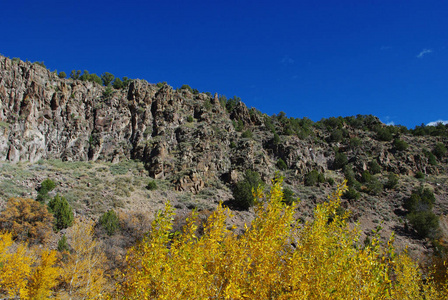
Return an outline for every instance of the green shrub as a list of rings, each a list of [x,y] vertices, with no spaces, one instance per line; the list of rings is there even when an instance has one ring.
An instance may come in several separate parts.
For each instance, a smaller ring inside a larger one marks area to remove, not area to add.
[[[393,145],[397,151],[403,151],[407,150],[407,149],[409,146],[406,142],[397,138],[397,139],[394,140]]]
[[[347,156],[342,152],[338,152],[335,154],[335,158],[333,164],[334,169],[339,169],[344,167],[348,162]]]
[[[93,75],[92,73],[88,79],[88,81],[96,83],[100,85],[102,85],[103,81],[102,80],[97,74],[93,73]]]
[[[419,196],[420,195],[422,203],[423,203],[432,207],[432,206],[435,202],[435,196],[433,192],[428,188],[424,188],[420,187],[418,191]]]
[[[354,187],[349,187],[347,191],[345,193],[344,191],[343,197],[347,199],[354,200],[358,200],[360,197],[360,193],[353,188]]]
[[[283,191],[283,202],[287,204],[287,205],[291,205],[298,199],[294,197],[294,193],[291,189],[287,188],[284,188]]]
[[[155,190],[157,189],[157,185],[155,181],[153,180],[151,180],[146,187],[147,189],[153,191],[151,190]]]
[[[429,153],[428,158],[428,163],[431,165],[437,165],[437,161],[435,156],[431,153]]]
[[[420,238],[424,238],[428,237],[433,239],[438,238],[439,232],[439,226],[438,217],[432,212],[432,208],[435,202],[435,197],[433,192],[428,188],[423,188],[423,186],[418,187],[420,188],[414,189],[409,198],[404,199],[403,207],[409,211],[407,217],[410,223],[417,233]]]
[[[85,81],[94,82],[100,85],[104,84],[103,83],[102,79],[96,74],[95,73],[91,74],[86,70],[85,69],[83,73],[80,77],[79,75],[79,79],[82,81]]]
[[[67,241],[67,240],[65,233],[58,242],[58,246],[57,247],[58,251],[62,252],[70,250],[69,249],[69,247]]]
[[[351,165],[346,165],[343,167],[343,171],[346,181],[347,179],[347,185],[350,187],[354,187],[359,185],[359,181],[358,183],[355,177],[355,174]]]
[[[343,137],[343,133],[340,129],[336,129],[332,131],[329,137],[329,142],[338,142],[342,141]]]
[[[366,170],[365,172],[364,170],[361,176],[361,182],[366,183],[370,181],[371,181],[372,177],[372,176],[369,171]]]
[[[187,118],[187,122],[191,122],[190,123],[194,121],[194,120],[193,116],[189,115]]]
[[[398,175],[391,172],[391,173],[388,174],[388,179],[384,186],[385,188],[390,189],[394,189],[398,184]]]
[[[440,159],[447,154],[447,149],[444,144],[439,142],[439,143],[436,144],[432,152],[436,157]]]
[[[235,107],[241,102],[241,98],[236,96],[233,96],[233,98],[229,98],[226,103],[226,109],[228,113],[232,112]]]
[[[283,131],[283,134],[289,136],[293,135],[294,134],[294,130],[292,128],[290,124],[286,125]]]
[[[380,173],[381,173],[381,168],[377,161],[376,160],[372,160],[370,163],[370,173],[373,175]]]
[[[420,197],[418,194],[412,193],[409,198],[405,199],[403,205],[403,207],[409,211],[409,212],[416,211],[421,201]]]
[[[273,144],[277,146],[278,145],[280,144],[280,138],[278,134],[276,133],[274,133],[273,142]]]
[[[418,211],[431,210],[435,202],[435,197],[433,192],[428,188],[424,188],[421,186],[413,191],[409,198],[404,199],[403,207],[412,213],[413,212]]]
[[[318,182],[320,183],[324,183],[325,181],[325,177],[323,173],[319,173],[318,176]]]
[[[263,186],[263,182],[260,177],[260,176],[257,172],[250,170],[246,170],[244,175],[244,179],[238,182],[235,187],[233,191],[234,201],[235,206],[241,209],[246,210],[253,206],[254,202],[254,197],[252,193],[252,190],[257,188],[259,185]]]
[[[318,180],[318,176],[319,174],[317,170],[313,170],[309,172],[305,175],[305,179],[304,182],[306,186],[313,186],[317,184]]]
[[[218,100],[219,98],[219,102],[222,108],[227,110],[226,106],[227,104],[227,97],[224,95],[219,95]]]
[[[281,170],[286,170],[288,167],[284,160],[281,158],[280,157],[277,161],[276,166]]]
[[[36,200],[44,204],[49,200],[48,192],[52,191],[56,186],[56,183],[52,180],[48,178],[41,183],[41,185],[38,190],[38,194]]]
[[[234,124],[235,130],[239,132],[240,132],[244,129],[244,125],[242,120],[238,120],[238,122]]]
[[[237,146],[235,142],[233,141],[232,141],[229,146],[230,146],[231,149],[238,147]]]
[[[48,192],[53,190],[56,186],[56,183],[52,180],[48,178],[42,182],[38,192],[41,193],[48,193]]]
[[[131,79],[125,76],[123,78],[122,76],[123,88],[128,87],[131,81]]]
[[[331,177],[330,177],[325,180],[332,186],[336,183],[335,182],[333,178]]]
[[[431,211],[426,210],[424,211],[420,211],[411,213],[407,217],[410,223],[420,238],[425,238],[427,237],[435,239],[439,236],[439,220],[437,216]]]
[[[70,78],[74,80],[76,80],[80,79],[81,71],[79,70],[72,70],[70,74]]]
[[[193,90],[189,85],[185,84],[183,85],[182,85],[180,89],[183,90],[181,89],[185,89],[191,92],[192,94],[193,92]]]
[[[425,174],[423,172],[419,171],[418,170],[416,174],[415,172],[415,178],[420,179],[421,179],[425,178]]]
[[[437,165],[437,161],[436,156],[432,153],[425,149],[423,151],[424,155],[428,158],[428,163],[431,165]]]
[[[350,146],[353,148],[361,146],[362,143],[360,139],[356,137],[352,138],[351,138],[349,142]]]
[[[109,236],[113,235],[118,228],[119,230],[119,219],[117,215],[114,210],[111,209],[105,213],[100,217],[99,222],[101,225],[106,231]]]
[[[100,77],[104,86],[109,86],[114,81],[115,77],[113,74],[106,72],[100,75],[102,76]]]
[[[366,186],[368,190],[369,194],[374,195],[378,195],[382,192],[383,188],[383,184],[375,177],[371,177],[371,179],[367,182]]]
[[[275,126],[272,121],[272,117],[265,115],[264,118],[264,124],[266,128],[270,131],[274,133],[276,132]]]
[[[63,79],[67,77],[66,73],[62,71],[60,73],[59,71],[58,77],[61,79]]]
[[[249,130],[247,130],[243,132],[241,136],[243,138],[252,138],[253,136],[253,132]]]
[[[120,78],[116,77],[113,82],[112,85],[115,89],[122,89],[124,86],[123,82]]]
[[[391,141],[393,137],[390,131],[389,127],[382,127],[377,130],[377,139],[381,141]]]
[[[46,68],[46,64],[45,66],[44,61],[38,62],[40,61],[33,62],[34,65],[38,65],[44,68]]]
[[[60,197],[58,193],[52,200],[48,203],[49,211],[53,213],[55,219],[54,224],[55,230],[58,231],[62,229],[70,227],[73,224],[74,216],[73,212],[70,206],[65,197]]]

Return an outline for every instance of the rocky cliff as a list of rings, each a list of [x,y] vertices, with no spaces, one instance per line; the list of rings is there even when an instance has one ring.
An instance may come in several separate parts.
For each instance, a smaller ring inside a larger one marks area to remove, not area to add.
[[[0,180],[10,196],[17,196],[13,185],[23,186],[21,194],[32,196],[41,181],[47,176],[58,180],[60,192],[68,195],[78,214],[101,213],[112,207],[149,212],[159,209],[169,192],[176,208],[187,209],[198,206],[195,200],[208,201],[207,209],[216,206],[217,201],[232,198],[230,188],[242,178],[242,173],[248,169],[256,170],[267,184],[279,170],[285,178],[285,186],[302,199],[298,211],[299,217],[306,219],[317,202],[324,201],[332,180],[342,181],[348,169],[359,182],[354,186],[361,194],[360,200],[344,199],[343,207],[352,209],[352,221],[359,221],[367,236],[382,222],[386,237],[392,230],[398,232],[397,239],[403,248],[410,245],[418,254],[426,251],[426,244],[409,234],[402,204],[416,186],[423,185],[430,187],[436,194],[435,211],[440,216],[448,214],[447,155],[432,155],[437,145],[448,146],[448,126],[441,125],[425,134],[425,127],[413,131],[397,126],[386,126],[373,116],[339,117],[313,122],[306,118],[301,119],[287,118],[284,113],[268,116],[237,101],[231,102],[206,93],[193,93],[191,89],[174,89],[166,84],[151,84],[143,80],[132,80],[126,87],[118,89],[103,86],[93,82],[61,78],[40,65],[0,56],[0,160],[5,162]],[[130,172],[134,178],[101,178],[104,166],[98,165],[93,172],[83,171],[71,179],[71,169],[66,173],[42,165],[28,167],[28,172],[16,177],[10,166],[23,161],[36,162],[53,159],[71,162],[101,161],[121,164],[131,159],[145,163],[140,173]],[[143,190],[148,175],[166,187],[155,193],[136,191],[140,196],[135,197],[129,186],[132,181]],[[328,180],[313,187],[304,186],[306,177],[312,170],[322,174]],[[382,189],[390,172],[399,176],[398,188]],[[251,217],[251,212],[240,212],[231,221],[242,227]],[[373,183],[364,182],[363,171],[372,171],[372,162],[379,167]],[[448,221],[441,217],[441,227],[448,235]],[[426,177],[424,182],[413,177],[417,173]],[[348,168],[341,168],[340,157],[344,158]],[[36,175],[37,170],[45,170],[44,176]],[[4,205],[6,199],[0,199],[0,210]]]
[[[255,131],[263,131],[263,123],[260,115],[251,114],[244,104],[237,105],[230,115],[220,104],[217,98],[202,94],[193,95],[189,90],[174,90],[168,85],[158,86],[142,80],[133,80],[126,89],[109,91],[104,87],[92,82],[58,78],[55,74],[39,65],[0,57],[0,114],[1,122],[0,160],[35,162],[40,159],[60,158],[67,161],[104,160],[116,162],[122,159],[138,159],[145,162],[151,176],[157,179],[169,177],[177,181],[179,189],[197,191],[204,187],[204,179],[211,180],[233,176],[231,171],[255,168],[267,177],[273,173],[274,159],[263,146],[263,140],[259,138],[251,139],[240,138],[241,134],[235,130],[231,120],[241,120],[246,128]],[[296,158],[311,155],[305,146],[306,152],[282,150],[289,158],[290,164],[294,164]]]
[[[421,138],[403,134],[402,139],[412,145],[408,151],[395,151],[392,143],[375,141],[373,133],[345,125],[348,136],[360,138],[362,142],[358,147],[351,147],[346,143],[327,141],[332,131],[328,127],[314,126],[311,133],[303,139],[294,134],[280,134],[280,143],[273,141],[274,133],[266,128],[266,117],[254,109],[249,110],[241,101],[229,112],[221,104],[216,95],[193,94],[187,89],[176,90],[165,84],[151,84],[143,80],[133,80],[126,88],[115,90],[92,82],[58,78],[56,74],[37,64],[0,57],[0,160],[13,162],[57,158],[68,161],[102,160],[115,162],[130,158],[144,161],[151,177],[169,179],[176,183],[177,189],[197,192],[212,181],[223,180],[227,182],[237,180],[237,174],[248,168],[257,170],[266,181],[276,172],[276,162],[280,158],[286,162],[290,177],[300,179],[311,170],[325,171],[332,168],[335,147],[342,149],[359,172],[366,169],[368,162],[375,158],[386,171],[410,175],[418,171],[435,174],[445,171],[445,165],[433,166],[422,153],[422,148],[431,148],[437,142],[447,142],[438,136]],[[280,133],[285,127],[285,122],[279,119],[274,126]],[[236,121],[244,127],[236,131]],[[244,135],[242,131],[251,131],[251,137]]]

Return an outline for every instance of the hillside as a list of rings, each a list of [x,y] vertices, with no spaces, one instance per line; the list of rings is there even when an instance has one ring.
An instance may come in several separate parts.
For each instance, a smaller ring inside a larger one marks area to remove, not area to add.
[[[56,192],[66,196],[77,215],[95,219],[111,208],[130,213],[135,212],[145,213],[149,220],[168,198],[180,213],[186,215],[193,208],[212,211],[221,200],[237,210],[232,222],[240,228],[254,216],[252,211],[238,210],[233,201],[232,190],[243,179],[245,170],[254,170],[267,185],[278,171],[285,177],[285,186],[301,199],[296,216],[308,221],[315,204],[324,201],[334,182],[350,179],[354,194],[345,196],[343,207],[352,210],[351,221],[359,221],[365,237],[381,225],[380,235],[387,237],[394,230],[399,250],[407,246],[415,256],[428,253],[431,245],[409,228],[403,203],[419,185],[430,188],[435,194],[434,212],[440,216],[441,230],[446,230],[445,217],[448,212],[447,163],[448,127],[441,125],[429,128],[422,126],[412,130],[399,126],[386,126],[373,116],[336,117],[314,122],[308,119],[288,118],[284,112],[270,117],[253,108],[248,108],[236,97],[229,99],[221,96],[198,92],[188,87],[175,89],[165,83],[152,84],[142,80],[133,80],[117,89],[86,80],[60,78],[54,73],[39,65],[0,56],[0,175],[2,191],[0,210],[10,197],[19,196],[35,198],[40,184],[47,177],[57,182]],[[389,173],[398,175],[398,184],[389,188],[384,187],[389,179]],[[150,180],[157,184],[156,191],[145,188]],[[320,174],[320,179],[312,180],[312,176]]]

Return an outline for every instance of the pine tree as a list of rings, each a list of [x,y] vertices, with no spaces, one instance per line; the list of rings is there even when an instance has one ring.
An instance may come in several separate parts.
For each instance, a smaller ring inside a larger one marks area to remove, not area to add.
[[[60,196],[57,194],[48,204],[50,211],[54,214],[55,222],[54,226],[56,230],[60,230],[71,226],[73,222],[74,216],[73,212],[69,204],[65,198]]]

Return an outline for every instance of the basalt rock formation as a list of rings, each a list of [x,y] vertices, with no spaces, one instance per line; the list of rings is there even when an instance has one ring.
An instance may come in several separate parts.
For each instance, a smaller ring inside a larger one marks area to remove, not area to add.
[[[56,158],[68,161],[101,160],[115,162],[125,159],[136,159],[144,162],[151,177],[171,180],[179,190],[197,192],[216,180],[231,182],[237,181],[240,173],[246,169],[253,169],[259,172],[267,182],[277,170],[276,163],[281,157],[289,169],[287,175],[300,181],[303,175],[314,169],[323,172],[333,168],[336,146],[339,152],[344,152],[358,173],[367,169],[369,162],[373,159],[377,161],[384,171],[410,175],[418,171],[430,174],[446,173],[445,159],[437,165],[430,164],[422,149],[432,149],[437,142],[447,143],[446,138],[438,137],[418,137],[403,133],[400,138],[411,146],[405,151],[397,151],[391,142],[376,141],[374,132],[343,123],[340,129],[344,130],[345,138],[339,141],[328,141],[332,130],[331,126],[313,125],[306,136],[301,137],[294,133],[285,133],[289,118],[263,115],[255,109],[248,109],[241,101],[229,111],[220,102],[217,96],[202,93],[194,94],[188,89],[175,90],[167,84],[151,84],[143,80],[134,80],[124,89],[115,89],[87,81],[63,79],[41,66],[0,56],[0,161],[14,162]],[[351,146],[348,141],[352,138],[357,138],[362,142],[356,146]],[[274,130],[268,129],[266,119],[274,123]],[[372,122],[377,126],[385,126],[373,117]],[[251,136],[244,135],[243,131],[251,131]],[[280,133],[275,142],[274,131]],[[244,127],[238,129],[237,123]]]

